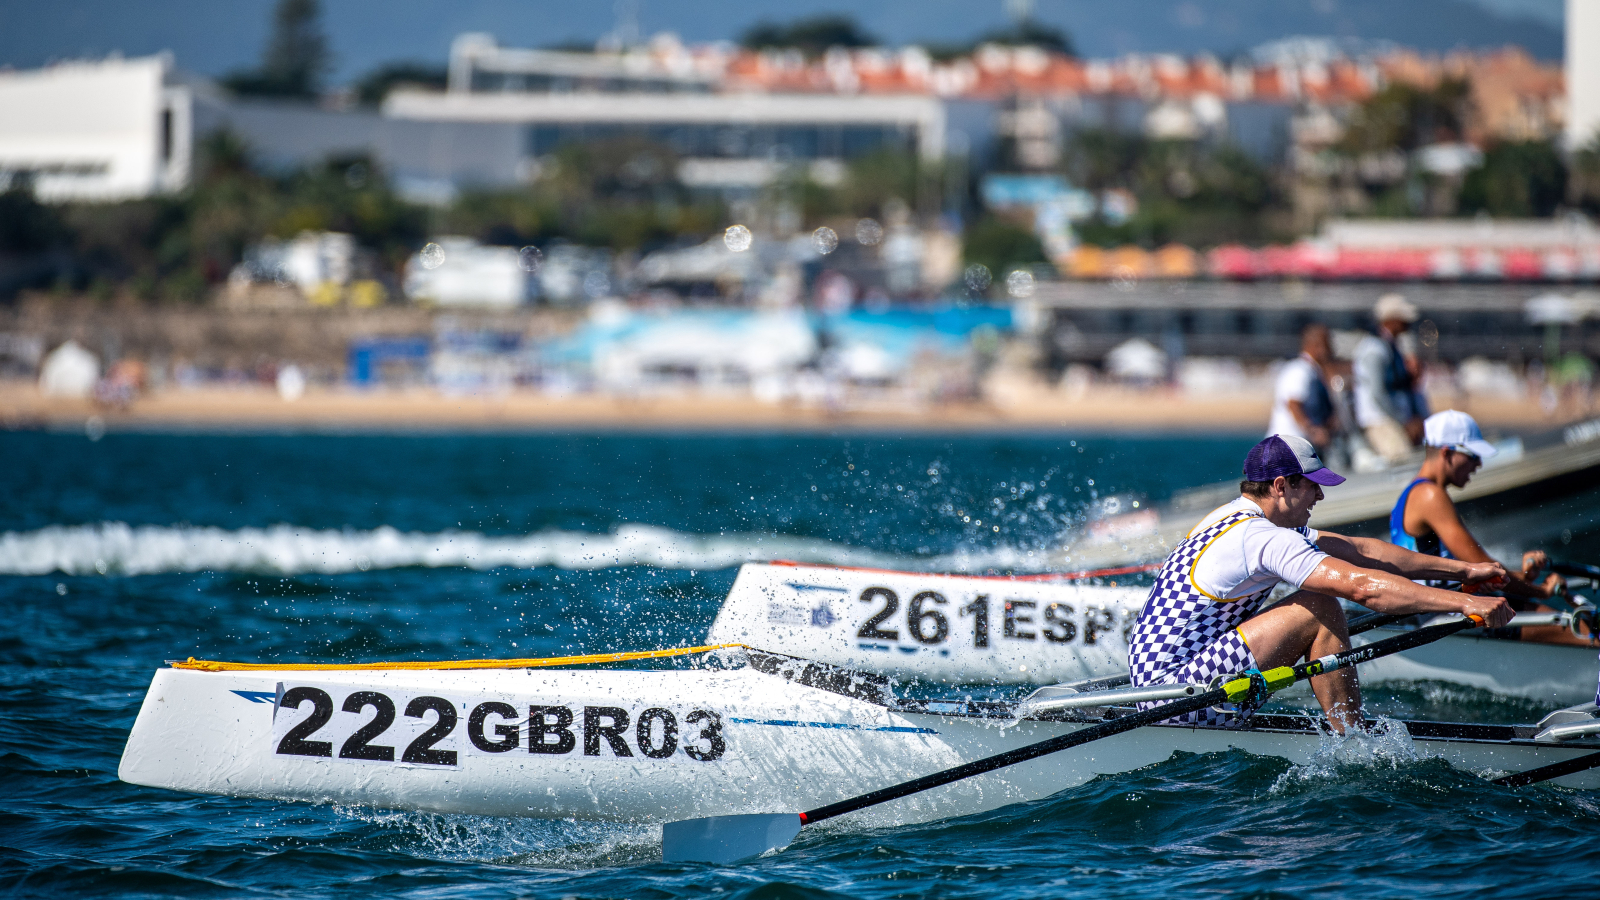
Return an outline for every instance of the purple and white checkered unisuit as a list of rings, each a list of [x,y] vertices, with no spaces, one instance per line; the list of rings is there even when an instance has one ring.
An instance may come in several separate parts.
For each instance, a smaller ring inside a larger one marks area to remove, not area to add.
[[[1191,574],[1201,555],[1213,541],[1229,529],[1259,514],[1239,511],[1189,535],[1170,553],[1158,574],[1129,642],[1129,667],[1133,686],[1173,683],[1208,683],[1217,675],[1234,675],[1256,665],[1252,655],[1236,627],[1256,612],[1271,590],[1264,590],[1236,600],[1218,601],[1206,596],[1195,585]],[[1166,721],[1176,724],[1238,725],[1260,707],[1258,703],[1223,711],[1212,707]],[[1156,706],[1157,702],[1140,703],[1141,710]]]

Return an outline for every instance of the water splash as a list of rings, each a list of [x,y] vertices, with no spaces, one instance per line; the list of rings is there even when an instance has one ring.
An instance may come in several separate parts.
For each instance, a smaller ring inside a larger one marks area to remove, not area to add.
[[[661,827],[656,825],[508,818],[378,810],[366,807],[336,806],[337,815],[380,828],[384,843],[393,843],[396,850],[421,858],[445,861],[475,861],[549,869],[577,870],[644,864],[660,860]]]
[[[1287,792],[1337,779],[1359,778],[1373,770],[1396,770],[1427,758],[1414,744],[1404,722],[1379,715],[1372,720],[1368,732],[1353,730],[1343,735],[1324,732],[1317,750],[1307,762],[1293,765],[1279,776],[1268,791],[1272,794]]]

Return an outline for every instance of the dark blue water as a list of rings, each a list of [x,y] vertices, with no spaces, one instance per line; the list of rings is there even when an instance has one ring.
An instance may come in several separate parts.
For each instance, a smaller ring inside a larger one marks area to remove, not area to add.
[[[979,816],[911,828],[807,834],[786,854],[728,868],[664,865],[650,828],[471,818],[186,795],[122,784],[114,776],[121,749],[152,673],[165,659],[346,660],[542,655],[689,644],[702,638],[740,560],[785,556],[976,570],[1027,568],[1028,553],[1056,546],[1098,496],[1131,491],[1158,500],[1177,488],[1229,478],[1251,438],[921,438],[548,436],[360,437],[110,435],[95,443],[78,436],[0,433],[0,771],[0,888],[16,895],[538,897],[1179,896],[1197,893],[1262,896],[1593,895],[1600,807],[1592,795],[1553,788],[1505,789],[1394,747],[1358,748],[1349,761],[1303,768],[1239,753],[1187,757]],[[1369,694],[1380,712],[1489,721],[1527,721],[1543,711],[1475,692],[1428,686]],[[1600,530],[1567,513],[1568,555],[1600,550]]]

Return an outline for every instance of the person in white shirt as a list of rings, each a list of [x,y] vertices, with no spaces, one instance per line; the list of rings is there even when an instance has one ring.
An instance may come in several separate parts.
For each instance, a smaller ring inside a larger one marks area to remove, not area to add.
[[[1169,683],[1209,684],[1214,678],[1285,665],[1350,649],[1345,615],[1336,598],[1343,597],[1383,613],[1454,612],[1478,616],[1493,628],[1504,625],[1514,614],[1505,600],[1427,587],[1411,579],[1447,579],[1467,584],[1506,579],[1499,562],[1470,563],[1410,552],[1378,539],[1345,536],[1307,528],[1312,507],[1323,498],[1322,487],[1340,484],[1345,479],[1325,467],[1308,442],[1296,436],[1272,435],[1258,443],[1246,458],[1240,498],[1210,513],[1174,549],[1161,568],[1129,641],[1129,671],[1135,686]],[[1362,726],[1359,686],[1353,669],[1346,669],[1312,678],[1311,687],[1335,731]],[[1175,718],[1175,723],[1237,725],[1254,713],[1260,702],[1223,710],[1207,709]],[[1280,581],[1299,589],[1272,608],[1262,610],[1263,601]]]
[[[1407,357],[1400,347],[1400,339],[1419,318],[1418,309],[1398,293],[1380,297],[1373,314],[1378,323],[1377,333],[1364,338],[1356,347],[1353,362],[1354,417],[1372,449],[1391,463],[1402,461],[1422,440],[1423,422],[1428,414],[1428,403],[1419,388],[1415,361]]]
[[[1302,331],[1301,354],[1282,368],[1277,378],[1268,434],[1290,434],[1306,439],[1322,454],[1326,454],[1338,425],[1332,394],[1328,387],[1328,368],[1332,361],[1332,351],[1329,331],[1325,325],[1311,324]]]

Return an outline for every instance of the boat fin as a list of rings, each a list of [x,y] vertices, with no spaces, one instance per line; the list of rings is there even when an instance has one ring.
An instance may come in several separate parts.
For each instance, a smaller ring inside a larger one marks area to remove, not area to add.
[[[797,813],[747,814],[709,817],[671,822],[663,826],[663,859],[667,862],[702,862],[725,865],[786,847],[798,833],[804,823]]]

